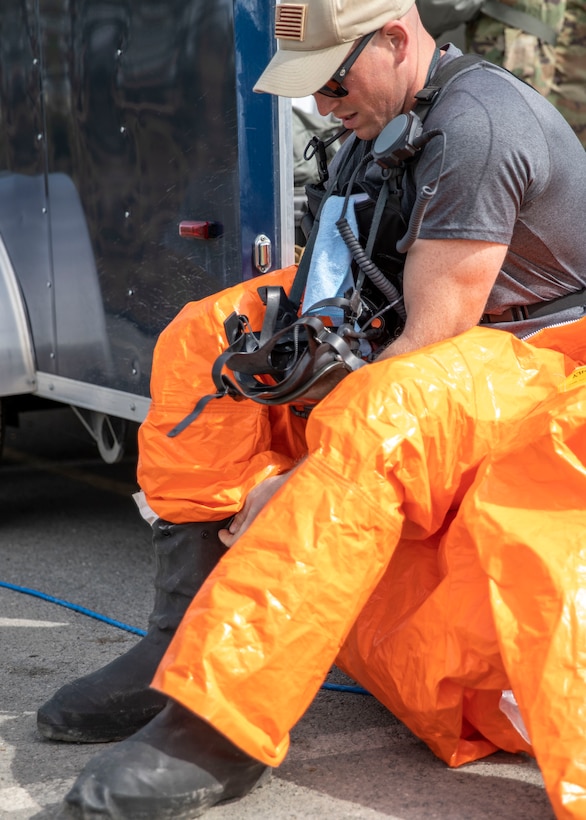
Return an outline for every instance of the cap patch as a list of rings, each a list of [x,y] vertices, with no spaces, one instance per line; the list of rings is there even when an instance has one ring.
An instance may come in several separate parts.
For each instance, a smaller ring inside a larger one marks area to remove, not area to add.
[[[307,4],[284,3],[276,5],[275,30],[275,37],[282,39],[302,41],[304,40],[307,11]]]

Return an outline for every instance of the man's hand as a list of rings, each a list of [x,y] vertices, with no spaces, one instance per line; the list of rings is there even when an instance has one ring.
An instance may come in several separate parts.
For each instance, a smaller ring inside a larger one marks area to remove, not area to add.
[[[227,529],[220,530],[218,534],[220,541],[227,547],[233,546],[239,536],[245,532],[261,510],[286,480],[290,472],[265,479],[250,492],[245,501],[243,508],[235,515]]]

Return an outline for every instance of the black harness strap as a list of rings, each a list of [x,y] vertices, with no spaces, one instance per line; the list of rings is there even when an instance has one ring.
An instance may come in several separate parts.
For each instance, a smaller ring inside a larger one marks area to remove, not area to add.
[[[413,110],[419,117],[423,121],[441,90],[455,77],[465,73],[472,68],[478,67],[480,63],[489,64],[481,56],[473,54],[464,54],[440,66],[431,79],[422,89],[415,94],[416,101],[418,101]]]
[[[586,307],[586,288],[554,299],[550,301],[511,307],[499,314],[484,314],[481,319],[481,324],[500,323],[504,323],[520,321],[547,316],[575,307],[583,306]]]
[[[317,316],[305,315],[277,332],[271,332],[265,318],[260,336],[247,331],[247,319],[234,313],[226,319],[225,330],[231,345],[214,361],[211,375],[218,392],[202,397],[188,415],[168,433],[168,437],[175,437],[195,421],[211,400],[229,396],[237,400],[249,398],[266,405],[276,405],[297,400],[320,379],[335,370],[354,371],[367,363],[354,352],[355,341],[348,342],[344,337],[352,328],[347,324],[335,329],[326,326]],[[312,309],[334,308],[353,310],[354,304],[341,296],[316,302]],[[276,319],[278,312],[275,308],[279,294],[285,295],[281,287],[267,288],[272,320]],[[232,372],[233,378],[225,374],[226,368]],[[318,351],[322,353],[317,367]]]
[[[325,326],[319,317],[306,315],[297,320],[294,324],[275,333],[267,343],[253,350],[228,350],[217,359],[212,370],[212,376],[219,393],[228,394],[236,398],[251,398],[263,404],[274,405],[296,400],[324,374],[342,368],[349,372],[365,365],[365,361],[355,354],[343,335],[342,328],[335,330]],[[326,300],[315,307],[331,306],[346,307],[349,300],[340,299]],[[319,368],[315,368],[315,358],[318,348],[322,348],[332,354],[327,357],[323,357]],[[226,367],[233,373],[233,379],[225,374]],[[269,384],[267,377],[277,379],[276,384]]]

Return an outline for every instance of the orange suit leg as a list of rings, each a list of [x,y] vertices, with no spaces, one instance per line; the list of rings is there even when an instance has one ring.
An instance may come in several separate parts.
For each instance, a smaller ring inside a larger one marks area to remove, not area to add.
[[[531,740],[556,817],[560,820],[586,817],[586,523],[586,371],[578,370],[563,389],[552,397],[513,448],[483,466],[474,495],[465,499],[460,513],[467,531],[474,527],[476,552],[489,586],[489,597],[504,662],[524,725]]]

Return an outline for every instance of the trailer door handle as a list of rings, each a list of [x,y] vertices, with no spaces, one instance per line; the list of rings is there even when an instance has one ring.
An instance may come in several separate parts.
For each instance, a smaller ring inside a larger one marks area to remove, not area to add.
[[[261,234],[256,237],[254,245],[254,262],[256,267],[261,273],[265,273],[271,268],[272,262],[272,248],[271,241],[265,234]]]

